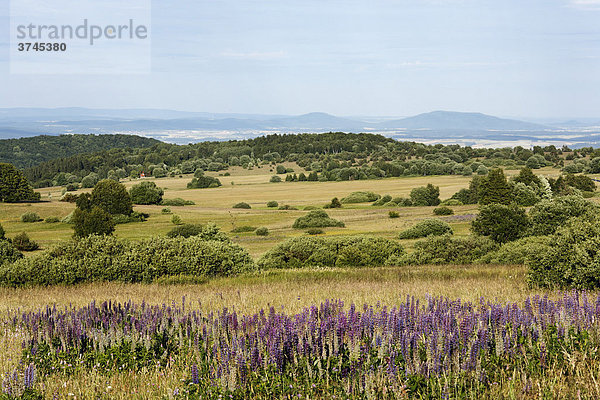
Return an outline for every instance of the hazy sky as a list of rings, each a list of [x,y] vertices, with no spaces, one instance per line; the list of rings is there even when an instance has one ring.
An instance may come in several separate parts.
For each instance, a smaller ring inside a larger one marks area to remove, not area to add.
[[[74,106],[110,108],[163,108],[194,111],[295,114],[320,111],[341,115],[386,115],[405,116],[434,110],[477,111],[501,116],[558,117],[600,117],[600,0],[209,0],[157,0],[152,3],[152,73],[142,75],[17,75],[9,73],[9,1],[0,0],[0,107],[51,107]]]

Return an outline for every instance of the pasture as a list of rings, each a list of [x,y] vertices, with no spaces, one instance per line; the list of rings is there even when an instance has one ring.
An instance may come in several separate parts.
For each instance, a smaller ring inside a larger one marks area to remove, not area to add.
[[[251,315],[271,308],[282,315],[292,315],[329,300],[342,301],[348,308],[352,303],[362,310],[363,305],[373,306],[378,313],[384,307],[393,308],[412,296],[425,304],[432,298],[442,297],[477,304],[482,301],[522,306],[528,297],[549,295],[550,299],[561,299],[562,293],[530,289],[526,282],[527,269],[521,265],[428,265],[418,266],[366,268],[332,268],[260,271],[234,277],[212,279],[200,284],[172,281],[168,283],[132,284],[110,282],[48,287],[0,288],[0,312],[5,316],[44,309],[49,305],[55,305],[61,310],[88,306],[91,301],[159,305],[182,307],[208,315],[228,311],[243,315]],[[165,190],[164,199],[182,198],[196,202],[193,206],[170,207],[172,214],[162,213],[163,206],[135,206],[135,210],[150,214],[148,221],[116,225],[115,235],[120,238],[134,240],[164,235],[173,228],[172,215],[179,215],[185,223],[215,223],[237,243],[246,248],[255,260],[281,241],[307,233],[291,227],[296,218],[306,214],[303,208],[309,206],[321,207],[335,197],[342,198],[355,191],[370,191],[383,195],[407,197],[412,189],[430,183],[440,188],[440,197],[443,201],[462,188],[468,187],[471,178],[460,176],[435,176],[340,182],[292,182],[268,183],[273,172],[265,166],[253,170],[231,167],[228,176],[210,173],[221,180],[222,187],[205,189],[185,189],[192,176],[150,179]],[[85,399],[154,399],[187,398],[180,393],[190,382],[190,367],[195,354],[183,353],[162,362],[163,367],[142,366],[138,369],[116,368],[107,373],[97,368],[80,368],[64,365],[62,372],[49,374],[38,386],[46,398]],[[542,374],[528,370],[531,366],[517,365],[509,372],[497,371],[493,383],[480,388],[473,382],[461,392],[450,393],[450,398],[579,398],[598,398],[600,387],[596,382],[600,368],[597,360],[583,352],[573,351],[568,361],[557,358]],[[0,220],[9,238],[24,231],[44,249],[71,238],[73,231],[70,224],[41,222],[25,223],[20,221],[21,213],[36,212],[41,218],[66,216],[75,208],[74,204],[59,201],[61,188],[39,189],[44,202],[35,204],[1,204]],[[367,234],[396,240],[398,232],[424,219],[433,217],[433,207],[394,207],[401,217],[392,219],[387,214],[392,209],[364,204],[347,204],[341,209],[327,209],[330,216],[345,222],[346,228],[325,228],[325,236]],[[0,337],[0,371],[10,371],[19,364],[23,334],[19,329],[6,325]],[[260,398],[330,398],[328,390],[338,390],[327,381],[322,388],[307,389],[298,382],[290,381],[290,391],[260,392]],[[441,218],[450,224],[456,236],[468,236],[472,216],[477,212],[477,205],[452,206],[455,215]],[[268,227],[269,236],[230,232],[241,226]],[[271,199],[298,210],[280,210],[266,207]],[[560,175],[560,170],[545,168],[535,173],[549,177]],[[252,209],[235,209],[231,206],[239,202],[251,204]],[[408,398],[405,386],[393,394],[398,398]],[[415,240],[401,240],[402,245],[410,252]],[[444,399],[444,387],[430,389]],[[140,180],[123,180],[128,188]],[[568,363],[570,370],[566,375],[561,373]],[[216,391],[207,397],[220,398]],[[517,171],[506,171],[509,176]]]

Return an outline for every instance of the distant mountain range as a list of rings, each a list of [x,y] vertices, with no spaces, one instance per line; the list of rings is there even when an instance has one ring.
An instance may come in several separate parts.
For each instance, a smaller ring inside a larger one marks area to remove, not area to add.
[[[567,140],[572,137],[577,138],[576,142],[584,145],[597,143],[600,137],[600,123],[594,125],[588,121],[570,121],[562,123],[541,124],[513,119],[505,119],[479,113],[437,111],[404,118],[341,117],[318,112],[295,116],[251,114],[226,114],[149,109],[125,109],[121,110],[105,109],[67,108],[48,109],[42,108],[0,109],[0,139],[33,136],[43,134],[54,135],[68,133],[131,133],[158,138],[165,141],[183,143],[210,140],[238,139],[273,133],[289,133],[338,131],[353,132],[374,132],[397,138],[431,141],[459,141],[463,144],[475,144],[479,141],[501,141],[508,138],[513,141],[538,141],[545,139]]]

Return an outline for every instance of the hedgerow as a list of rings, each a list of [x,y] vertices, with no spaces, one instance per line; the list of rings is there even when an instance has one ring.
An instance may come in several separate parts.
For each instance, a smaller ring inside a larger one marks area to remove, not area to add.
[[[488,238],[475,236],[463,237],[453,237],[449,235],[441,236],[430,236],[416,243],[414,252],[392,260],[397,265],[414,265],[437,264],[467,264],[472,263],[486,254],[497,249],[498,245]]]
[[[199,236],[187,238],[152,238],[137,242],[130,242],[117,239],[111,236],[90,236],[77,240],[71,240],[37,256],[22,259],[10,264],[5,264],[0,267],[0,284],[6,286],[73,284],[96,281],[151,282],[159,277],[181,275],[191,275],[203,277],[227,276],[254,269],[254,262],[245,249],[229,241],[207,240]]]
[[[320,267],[363,267],[388,265],[389,258],[404,256],[404,248],[397,241],[371,236],[339,236],[327,237],[303,236],[290,239],[276,246],[267,252],[257,263],[260,269],[266,269]]]

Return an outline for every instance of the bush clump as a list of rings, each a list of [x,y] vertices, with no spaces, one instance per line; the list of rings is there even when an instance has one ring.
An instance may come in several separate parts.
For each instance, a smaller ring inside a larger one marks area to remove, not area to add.
[[[442,207],[436,207],[433,211],[434,214],[440,216],[453,215],[454,213],[452,209],[448,207],[444,206],[440,206]]]
[[[149,181],[145,181],[131,187],[129,191],[133,204],[148,205],[157,205],[161,203],[164,192],[164,190],[156,185],[154,182]]]
[[[498,248],[497,244],[488,238],[476,236],[462,237],[454,237],[447,234],[442,236],[431,236],[416,243],[414,252],[393,261],[398,265],[416,265],[439,264],[469,264]]]
[[[395,211],[389,211],[388,215],[389,217],[389,218],[393,219],[398,218],[400,217],[399,213]]]
[[[418,223],[412,227],[404,231],[400,232],[399,239],[412,239],[421,238],[429,236],[438,236],[448,234],[453,234],[453,231],[449,224],[445,222],[438,219],[427,219]]]
[[[163,199],[161,203],[160,204],[164,206],[178,206],[195,205],[195,202],[190,200],[185,200],[181,198],[175,198],[173,199]]]
[[[186,238],[194,236],[206,240],[229,241],[227,235],[219,230],[219,228],[214,224],[211,223],[206,225],[196,224],[185,224],[176,226],[167,233],[167,237],[172,238],[181,237]]]
[[[486,206],[482,206],[478,215],[471,223],[471,228],[474,233],[485,236],[489,236],[493,240],[500,243],[508,242],[522,237],[527,236],[531,222],[524,209],[513,204],[508,206],[501,204],[490,204]]]
[[[259,268],[266,269],[293,268],[322,267],[359,267],[388,265],[388,259],[404,255],[404,248],[395,241],[383,238],[368,236],[340,236],[328,237],[302,236],[287,240],[267,252],[258,262]]]
[[[22,214],[20,218],[22,223],[23,222],[28,223],[32,223],[37,222],[42,220],[38,214],[34,212],[27,212],[23,214]]]
[[[99,207],[94,207],[89,211],[85,211],[78,208],[75,209],[70,220],[73,224],[74,234],[75,237],[85,237],[93,234],[96,235],[111,235],[115,228],[115,223],[111,215]]]
[[[8,240],[0,240],[0,265],[12,263],[24,257],[22,253]]]
[[[244,202],[240,202],[232,206],[232,208],[241,209],[251,209],[251,207],[248,203]]]
[[[12,240],[12,243],[15,248],[21,251],[33,251],[38,249],[39,247],[38,243],[30,239],[26,232],[22,232],[14,237]]]
[[[276,175],[275,175],[271,177],[270,180],[271,183],[278,183],[282,182],[282,181],[281,177],[280,177]]]
[[[266,203],[267,207],[271,208],[275,208],[279,206],[279,203],[276,201],[270,201]]]
[[[512,242],[505,243],[500,246],[500,248],[485,255],[483,257],[476,261],[477,263],[492,264],[499,264],[510,265],[525,264],[532,256],[546,251],[550,240],[550,238],[546,236],[533,236],[519,239]]]
[[[383,206],[392,201],[393,200],[391,195],[387,194],[377,200],[371,205],[375,206]]]
[[[267,236],[269,235],[269,231],[267,227],[261,227],[257,229],[256,230],[255,232],[257,236]]]
[[[228,276],[255,269],[252,258],[243,248],[228,241],[206,240],[197,236],[186,238],[155,238],[134,242],[120,240],[110,236],[97,236],[93,235],[82,239],[69,241],[39,255],[19,260],[11,264],[5,264],[0,267],[0,284],[7,286],[73,284],[98,281],[151,282],[160,277],[187,275],[201,277]]]
[[[307,230],[306,233],[310,235],[318,235],[323,234],[325,233],[323,229],[315,228],[311,228]]]
[[[327,209],[340,208],[342,207],[342,203],[340,201],[337,197],[334,197],[331,201],[331,202],[327,204],[322,208]]]
[[[345,224],[343,222],[330,218],[326,212],[322,210],[312,210],[308,214],[298,218],[293,224],[293,228],[297,229],[310,228],[333,227],[345,227]]]
[[[210,176],[203,175],[193,178],[192,181],[187,184],[187,188],[190,189],[209,188],[213,188],[218,187],[222,185],[219,179]]]
[[[171,222],[175,225],[182,225],[183,223],[182,218],[178,215],[173,215],[171,218]]]
[[[166,207],[164,207],[161,211],[162,214],[171,214],[172,212],[170,208]]]
[[[373,202],[381,198],[381,196],[372,192],[364,191],[356,191],[341,199],[341,203],[345,204]]]
[[[60,218],[54,216],[52,217],[47,217],[44,221],[44,222],[49,223],[56,223],[60,222]]]
[[[410,194],[410,198],[413,206],[436,206],[440,204],[439,194],[440,192],[439,187],[435,186],[431,184],[427,184],[427,186],[420,187],[412,189]]]
[[[558,228],[566,223],[569,219],[582,216],[586,214],[591,214],[598,213],[600,209],[598,205],[590,202],[579,196],[572,195],[570,196],[562,196],[549,200],[543,200],[537,204],[531,209],[529,214],[532,222],[532,234],[537,235],[548,235],[554,233]]]
[[[529,269],[528,280],[530,286],[550,288],[565,288],[570,287],[580,289],[596,289],[600,287],[600,218],[596,217],[592,218],[579,218],[573,219],[564,227],[558,229],[555,234],[551,237],[545,250],[531,255],[527,261]]]

